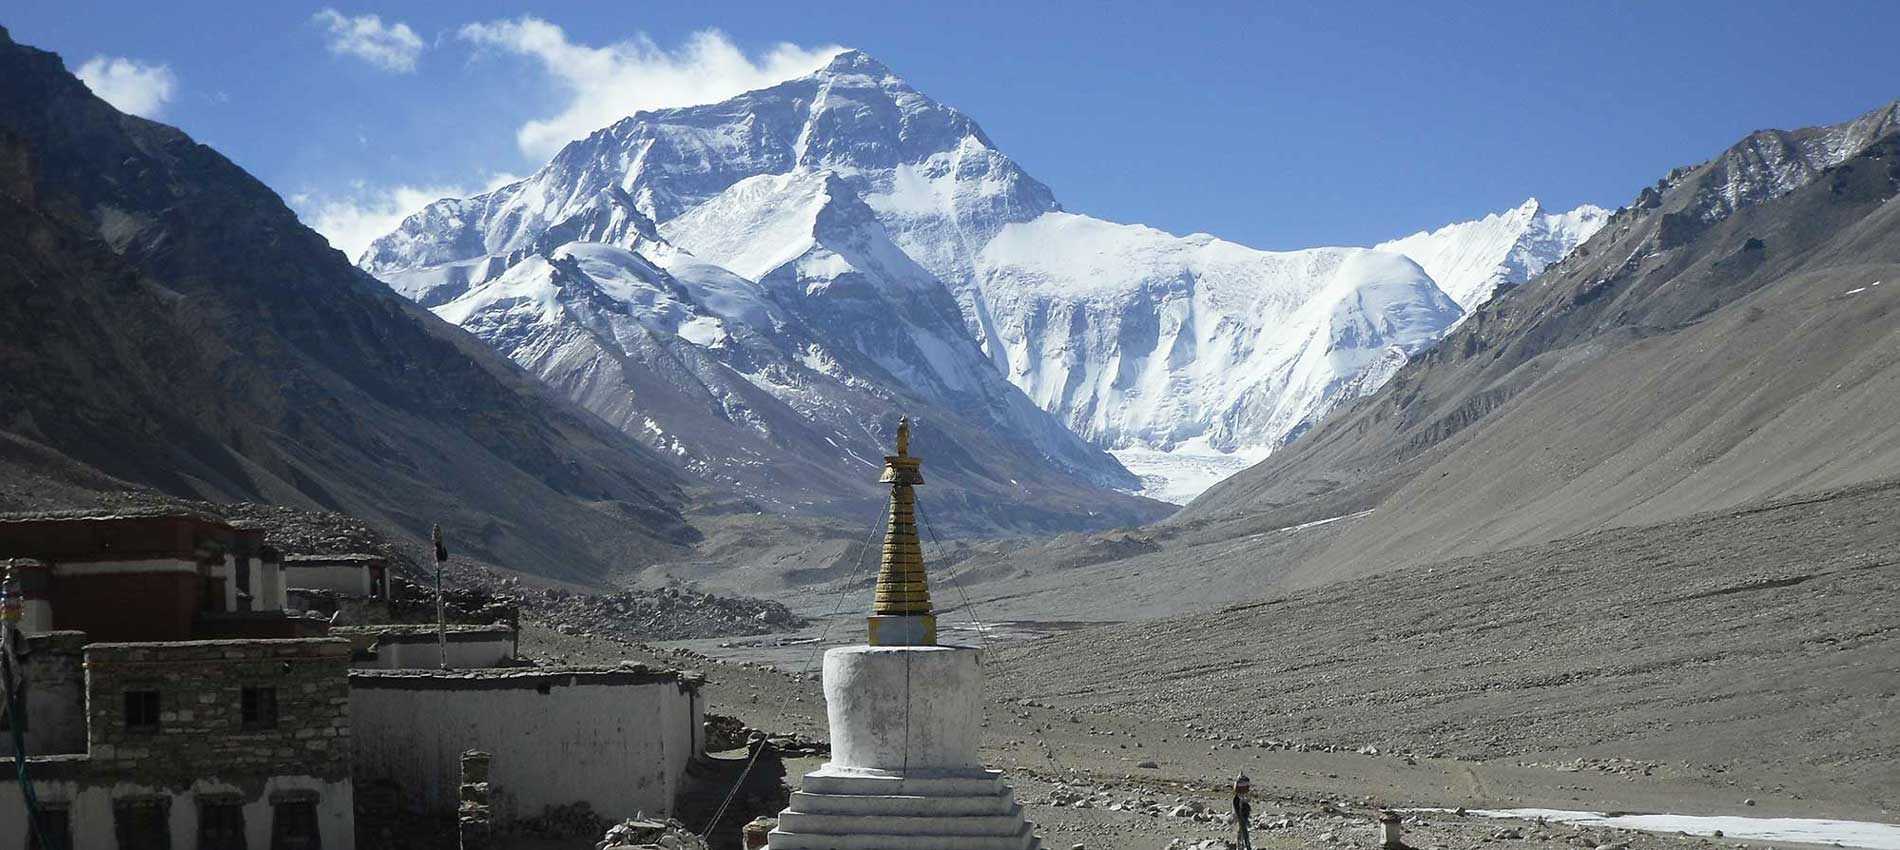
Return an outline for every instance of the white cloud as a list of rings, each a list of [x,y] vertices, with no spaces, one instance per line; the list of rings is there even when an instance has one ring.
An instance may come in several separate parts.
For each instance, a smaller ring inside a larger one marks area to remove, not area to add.
[[[142,63],[132,58],[100,56],[93,57],[79,68],[77,75],[96,95],[121,111],[147,118],[158,118],[167,103],[172,100],[177,88],[177,78],[167,65]]]
[[[525,123],[517,132],[518,146],[531,157],[546,158],[565,144],[638,111],[715,102],[814,71],[843,49],[835,46],[805,48],[783,42],[755,59],[747,56],[720,31],[708,30],[693,34],[678,50],[667,52],[644,34],[602,47],[573,44],[558,25],[528,15],[518,19],[469,24],[462,28],[459,37],[471,43],[532,58],[568,90],[570,97],[557,115]]]
[[[314,21],[326,27],[330,34],[329,50],[334,54],[354,56],[384,70],[401,73],[414,72],[419,54],[424,46],[423,40],[405,23],[397,22],[385,26],[377,14],[368,14],[352,17],[344,15],[333,8],[325,8],[312,17]]]
[[[482,186],[473,188],[452,185],[422,186],[411,185],[371,186],[360,181],[353,183],[350,192],[343,196],[319,196],[308,193],[293,195],[289,200],[305,223],[326,237],[332,246],[343,251],[354,263],[374,240],[396,229],[403,219],[439,199],[469,197],[520,180],[518,176],[510,174],[494,174]]]

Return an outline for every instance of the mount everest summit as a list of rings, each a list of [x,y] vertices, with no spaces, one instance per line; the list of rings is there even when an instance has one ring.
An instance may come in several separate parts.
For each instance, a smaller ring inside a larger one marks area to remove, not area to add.
[[[1514,211],[1368,248],[1264,252],[1202,234],[1180,236],[1063,211],[1050,190],[1001,153],[970,117],[925,97],[869,55],[848,50],[813,74],[715,104],[639,113],[569,145],[533,176],[480,196],[433,203],[367,249],[358,264],[403,294],[469,330],[557,389],[697,474],[759,501],[822,512],[841,495],[862,496],[899,412],[916,415],[941,442],[929,450],[955,524],[997,528],[1131,520],[1153,511],[1143,501],[1101,495],[1119,489],[1180,502],[1304,432],[1336,406],[1370,392],[1503,284],[1522,282],[1596,231],[1605,213],[1592,207],[1551,215],[1530,202]]]

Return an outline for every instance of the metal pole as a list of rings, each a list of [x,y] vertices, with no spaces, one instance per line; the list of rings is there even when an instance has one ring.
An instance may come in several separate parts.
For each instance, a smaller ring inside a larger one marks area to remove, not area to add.
[[[436,563],[435,578],[435,591],[437,614],[439,662],[439,669],[448,669],[446,647],[446,621],[445,604],[442,584],[444,569],[448,558],[448,554],[444,545],[440,525],[432,525],[432,539]]]

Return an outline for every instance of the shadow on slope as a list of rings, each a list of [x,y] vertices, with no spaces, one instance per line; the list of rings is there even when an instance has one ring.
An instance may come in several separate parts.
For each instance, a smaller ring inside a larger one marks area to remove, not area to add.
[[[386,290],[303,226],[277,196],[229,161],[171,127],[121,114],[91,94],[54,55],[15,44],[0,32],[0,207],[0,397],[8,480],[31,478],[45,487],[16,494],[20,507],[63,507],[115,488],[114,478],[189,499],[256,501],[347,513],[417,538],[439,520],[468,555],[559,578],[589,582],[617,565],[655,561],[691,542],[696,534],[680,515],[687,497],[678,478],[648,452],[557,397],[474,340]]]

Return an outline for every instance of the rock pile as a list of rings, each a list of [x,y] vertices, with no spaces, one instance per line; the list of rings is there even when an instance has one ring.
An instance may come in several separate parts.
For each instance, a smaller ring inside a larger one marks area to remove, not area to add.
[[[1645,761],[1614,757],[1604,758],[1579,758],[1568,761],[1538,762],[1518,762],[1519,766],[1554,770],[1564,772],[1590,772],[1607,773],[1627,776],[1632,775],[1650,776],[1663,765],[1659,762]]]
[[[1223,839],[1207,839],[1192,841],[1186,839],[1176,838],[1167,845],[1167,850],[1233,850],[1236,846],[1234,841]]]
[[[753,729],[736,718],[708,712],[704,717],[707,752],[721,752],[745,748],[754,734],[763,734],[771,748],[784,758],[822,757],[830,754],[828,743],[796,734],[765,732]]]
[[[415,546],[399,543],[362,520],[342,513],[305,510],[246,502],[206,506],[233,523],[265,528],[267,541],[287,553],[308,554],[372,553],[384,556],[396,573],[414,573],[420,569]]]
[[[745,597],[721,596],[687,589],[631,590],[605,594],[583,594],[553,588],[521,594],[522,607],[541,616],[561,634],[592,635],[639,641],[668,640],[758,634],[798,629],[806,622],[778,602]]]
[[[751,731],[743,722],[734,717],[708,712],[704,716],[705,749],[709,752],[722,752],[742,748],[747,745]]]
[[[793,758],[818,757],[827,757],[831,754],[828,742],[810,738],[793,733],[777,733],[768,735],[768,744],[784,757]]]
[[[636,848],[662,848],[666,850],[707,850],[706,843],[686,828],[680,821],[670,818],[663,820],[648,819],[642,815],[610,826],[595,846],[596,850],[632,850]]]
[[[520,818],[502,825],[507,834],[517,837],[527,837],[545,839],[567,839],[600,834],[610,821],[592,810],[591,805],[584,800],[568,804],[545,807],[539,816],[531,818]]]

